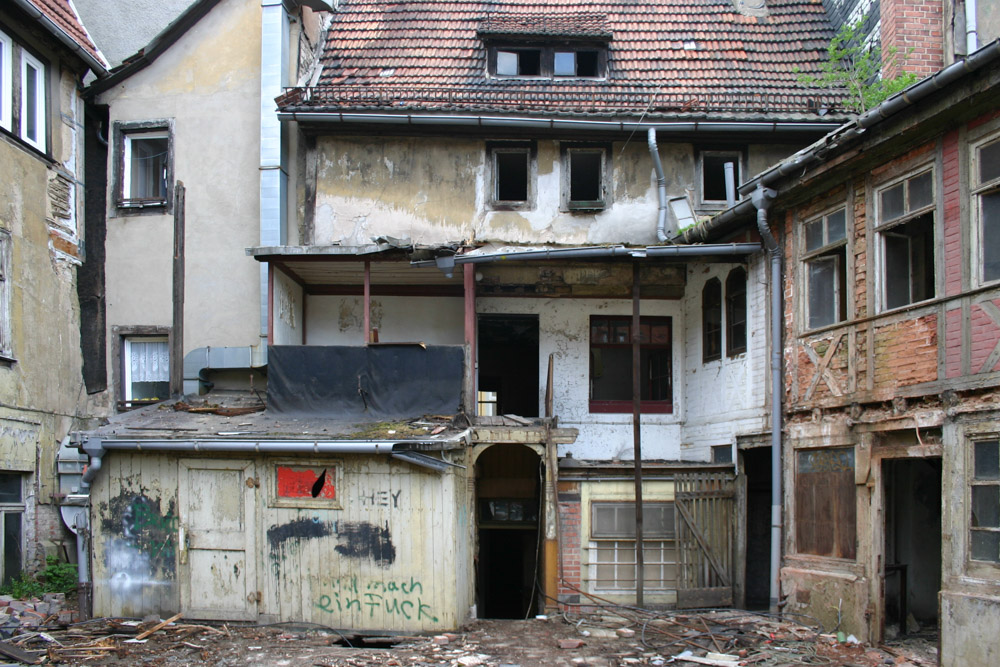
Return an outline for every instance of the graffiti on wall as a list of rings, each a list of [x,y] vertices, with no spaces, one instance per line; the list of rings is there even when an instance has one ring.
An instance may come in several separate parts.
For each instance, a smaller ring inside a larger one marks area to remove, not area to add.
[[[125,493],[99,504],[102,531],[106,537],[103,546],[103,560],[112,593],[118,597],[129,597],[143,586],[173,586],[176,578],[176,560],[178,519],[174,499],[170,500],[165,510],[161,506],[161,500],[151,498],[141,493]]]
[[[350,522],[344,521],[328,522],[322,521],[317,517],[300,517],[286,523],[273,525],[266,531],[272,566],[276,576],[280,574],[281,563],[288,557],[297,554],[303,542],[332,536],[336,536],[338,543],[334,548],[336,552],[345,557],[359,559],[370,559],[380,566],[388,567],[395,561],[396,553],[392,540],[388,522],[382,527],[366,522]]]
[[[360,504],[364,507],[390,507],[396,510],[399,506],[399,502],[402,491],[398,489],[395,493],[384,491],[375,491],[366,494],[362,493],[359,497]]]
[[[431,606],[423,602],[424,587],[421,581],[412,577],[396,580],[379,580],[363,581],[354,576],[350,576],[324,583],[324,588],[330,588],[329,592],[320,595],[316,605],[320,610],[335,614],[354,613],[367,614],[370,619],[377,613],[383,613],[389,616],[397,615],[407,620],[438,622],[438,617],[434,615]]]

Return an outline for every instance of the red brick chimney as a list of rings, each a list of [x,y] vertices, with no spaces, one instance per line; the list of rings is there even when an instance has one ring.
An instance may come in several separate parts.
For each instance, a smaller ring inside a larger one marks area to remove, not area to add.
[[[887,67],[882,75],[894,78],[901,70],[914,73],[921,78],[936,72],[944,67],[944,31],[942,9],[942,0],[881,0],[880,7],[882,52],[884,62],[894,46],[897,64]]]

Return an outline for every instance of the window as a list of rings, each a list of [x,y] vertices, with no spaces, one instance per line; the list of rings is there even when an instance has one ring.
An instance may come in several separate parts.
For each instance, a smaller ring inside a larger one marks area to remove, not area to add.
[[[11,319],[11,291],[12,287],[10,279],[11,257],[11,234],[7,231],[0,228],[0,358],[13,359],[13,349]]]
[[[590,412],[619,413],[632,411],[632,334],[630,317],[592,316],[590,342]],[[671,317],[643,317],[640,321],[640,399],[642,412],[667,413],[672,411]]]
[[[795,502],[795,528],[796,548],[798,553],[854,560],[856,553],[856,502],[853,448],[829,448],[813,450],[801,450],[796,453]]]
[[[607,151],[604,147],[586,146],[569,146],[563,145],[563,163],[564,171],[563,198],[564,208],[568,210],[587,210],[602,209],[606,207],[606,180],[605,176]]]
[[[932,298],[935,294],[934,256],[933,171],[927,171],[880,190],[877,197],[878,213],[877,217],[882,283],[880,293],[882,310],[889,310]]]
[[[973,473],[971,482],[970,515],[970,544],[969,553],[972,560],[1000,563],[1000,441],[994,439],[973,442]]]
[[[607,64],[606,45],[584,44],[579,46],[507,45],[499,45],[490,48],[489,63],[490,74],[499,77],[561,78],[604,78]]]
[[[846,320],[847,287],[846,282],[846,209],[842,208],[803,224],[803,273],[805,304],[805,316],[808,328],[814,329]]]
[[[46,121],[45,66],[38,60],[22,49],[21,54],[21,102],[20,135],[22,139],[42,152],[46,151]]]
[[[711,459],[713,463],[733,463],[733,445],[721,445],[711,446],[711,452],[712,456]]]
[[[0,570],[0,583],[5,586],[20,574],[22,569],[23,537],[22,522],[24,510],[23,475],[18,473],[0,472],[0,520],[2,520],[2,531],[0,531],[0,553],[2,553],[2,570]]]
[[[168,337],[162,336],[131,336],[124,338],[122,350],[123,394],[124,407],[128,408],[156,402],[169,398],[170,394],[170,366]]]
[[[269,501],[271,507],[341,509],[340,497],[342,462],[335,459],[316,461],[304,461],[300,459],[274,461],[271,467]],[[360,497],[361,505],[377,507],[392,507],[399,499],[399,493],[394,496],[388,491],[379,491]]]
[[[728,200],[727,193],[727,164],[731,165],[734,201],[737,196],[735,189],[741,181],[741,151],[702,151],[700,155],[700,181],[701,203],[707,206],[716,208],[725,206]]]
[[[703,361],[707,362],[721,359],[722,339],[722,289],[720,279],[711,277],[706,283],[702,291],[703,341]]]
[[[497,416],[498,412],[498,392],[494,391],[477,391],[477,415],[482,416]]]
[[[976,242],[978,258],[975,274],[979,284],[985,284],[1000,280],[1000,139],[974,148],[973,157],[974,162],[972,170],[975,214],[977,223],[976,231],[977,237]]]
[[[13,84],[12,69],[12,40],[5,34],[0,31],[0,127],[8,131],[12,130],[12,88]]]
[[[534,147],[530,143],[506,143],[488,144],[488,150],[492,189],[491,196],[491,206],[497,210],[522,210],[530,208],[533,197],[533,180],[532,175],[534,159]]]
[[[745,352],[747,348],[747,318],[746,299],[747,281],[745,268],[737,267],[728,274],[726,281],[726,344],[727,356],[732,357]]]
[[[168,121],[152,121],[154,122],[115,123],[115,137],[117,154],[116,167],[117,203],[121,210],[139,213],[145,208],[159,214],[169,209],[172,175],[172,147],[171,134]]]
[[[595,502],[591,504],[590,581],[593,590],[634,591],[636,586],[635,502]],[[645,589],[663,590],[676,588],[677,553],[673,502],[644,502],[643,507],[643,572]]]

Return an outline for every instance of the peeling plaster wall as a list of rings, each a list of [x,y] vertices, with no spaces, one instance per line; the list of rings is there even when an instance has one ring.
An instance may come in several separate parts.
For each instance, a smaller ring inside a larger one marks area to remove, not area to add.
[[[633,456],[632,414],[589,414],[589,315],[631,315],[631,300],[583,299],[579,300],[491,298],[477,300],[477,312],[485,314],[507,313],[537,315],[539,319],[539,379],[538,397],[540,409],[543,404],[549,353],[554,354],[554,407],[561,426],[579,428],[579,434],[574,445],[559,445],[559,456],[571,452],[577,459],[614,459],[631,460]],[[681,353],[684,325],[683,305],[675,301],[657,301],[643,304],[643,315],[673,317],[673,362],[674,414],[643,414],[641,432],[643,457],[651,459],[681,459],[681,428],[686,403],[681,381],[685,371],[684,357]]]
[[[379,330],[379,342],[422,342],[439,345],[464,345],[464,300],[459,297],[372,297],[370,306],[371,326]],[[359,345],[363,343],[363,298],[352,296],[310,296],[306,324],[309,345]]]
[[[768,318],[768,304],[765,273],[768,267],[765,255],[761,253],[752,257],[747,269],[747,351],[730,358],[726,353],[725,301],[723,304],[723,352],[721,360],[703,362],[702,307],[702,292],[707,281],[714,276],[722,283],[724,298],[727,275],[737,264],[689,264],[684,304],[686,325],[684,332],[685,373],[682,386],[688,399],[683,430],[682,459],[687,460],[711,461],[711,445],[735,444],[737,435],[761,433],[769,428],[766,408],[770,404],[767,379],[769,353]],[[725,419],[719,419],[720,407],[725,409]]]
[[[184,352],[203,346],[250,346],[259,343],[259,317],[258,264],[245,254],[245,248],[259,244],[258,165],[259,137],[260,7],[255,4],[224,0],[148,67],[98,97],[100,103],[110,105],[110,122],[165,120],[173,122],[173,177],[186,185],[186,274]],[[123,216],[117,212],[114,188],[109,186],[107,250],[107,326],[171,325],[173,216],[154,213]],[[115,172],[116,146],[109,151],[109,175]]]
[[[620,243],[655,244],[657,203],[652,163],[645,140],[613,143],[610,150],[613,178],[608,192],[613,203],[605,211],[572,213],[561,210],[562,166],[559,141],[538,141],[534,181],[535,199],[530,211],[489,211],[486,199],[487,186],[486,143],[479,140],[408,137],[356,137],[322,136],[317,139],[317,168],[315,213],[312,234],[302,229],[302,238],[318,245],[337,243],[354,246],[371,242],[372,237],[383,235],[410,239],[422,243],[441,243],[466,239],[520,243]],[[690,144],[663,144],[660,149],[670,195],[680,195],[693,190],[694,150]]]
[[[305,326],[303,314],[303,310],[305,299],[302,287],[293,281],[281,271],[276,269],[273,275],[273,309],[274,319],[271,324],[273,331],[273,345],[300,345],[304,343]]]

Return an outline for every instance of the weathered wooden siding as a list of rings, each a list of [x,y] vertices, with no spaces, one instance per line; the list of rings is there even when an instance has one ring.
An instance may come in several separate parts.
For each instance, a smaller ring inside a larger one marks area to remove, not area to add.
[[[303,621],[350,629],[411,632],[455,628],[465,620],[473,596],[469,534],[465,471],[458,469],[440,474],[384,457],[349,455],[335,459],[239,457],[252,463],[246,474],[254,497],[252,536],[256,547],[254,573],[261,598],[254,615],[260,620]],[[173,613],[180,609],[181,593],[192,575],[179,553],[178,528],[188,521],[184,498],[178,497],[179,469],[197,459],[176,455],[151,455],[144,453],[110,453],[93,488],[95,615],[141,616],[148,613]],[[336,472],[336,501],[324,507],[309,497],[299,507],[290,507],[288,499],[276,500],[274,471],[278,461]],[[244,493],[245,489],[211,489],[216,494]],[[239,618],[239,609],[221,617]]]

